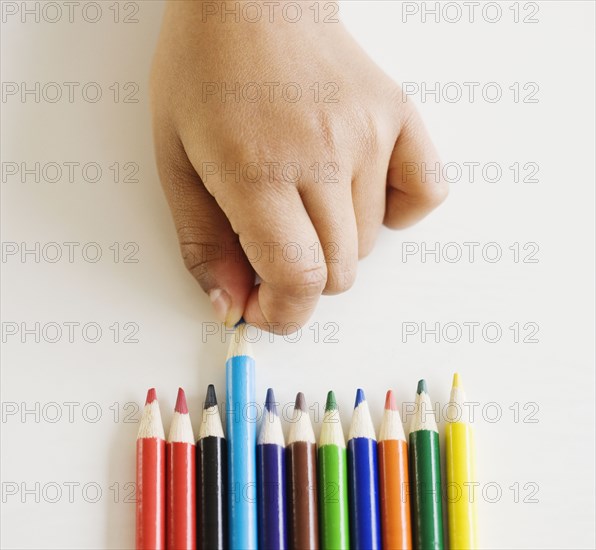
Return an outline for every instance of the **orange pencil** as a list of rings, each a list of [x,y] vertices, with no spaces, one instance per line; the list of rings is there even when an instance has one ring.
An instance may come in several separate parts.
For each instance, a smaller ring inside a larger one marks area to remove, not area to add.
[[[402,424],[393,392],[389,390],[386,396],[385,408],[378,443],[378,455],[380,478],[380,497],[382,545],[385,550],[412,549],[412,541],[410,517],[410,508],[408,484],[409,480],[408,471],[408,449]]]

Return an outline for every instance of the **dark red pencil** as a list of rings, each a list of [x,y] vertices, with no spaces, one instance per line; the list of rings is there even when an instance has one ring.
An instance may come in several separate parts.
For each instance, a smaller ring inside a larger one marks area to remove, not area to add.
[[[165,548],[165,437],[155,389],[151,388],[148,392],[141,420],[136,444],[137,450],[136,478],[137,484],[136,515],[136,549],[141,550],[161,550]]]
[[[194,436],[184,392],[181,387],[178,392],[174,415],[170,427],[166,448],[166,549],[171,550],[196,550],[196,472]]]

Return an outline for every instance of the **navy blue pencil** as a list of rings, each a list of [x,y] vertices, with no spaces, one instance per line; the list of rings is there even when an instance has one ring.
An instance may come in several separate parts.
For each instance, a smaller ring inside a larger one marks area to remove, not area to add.
[[[285,486],[285,443],[280,419],[278,415],[273,389],[269,388],[267,393],[263,418],[257,442],[258,510],[258,526],[259,548],[270,550],[285,550],[287,545],[286,503]]]
[[[347,449],[349,501],[350,519],[350,542],[353,550],[376,550],[381,548],[380,516],[377,459],[377,446],[374,428],[363,390],[358,388],[349,434]]]

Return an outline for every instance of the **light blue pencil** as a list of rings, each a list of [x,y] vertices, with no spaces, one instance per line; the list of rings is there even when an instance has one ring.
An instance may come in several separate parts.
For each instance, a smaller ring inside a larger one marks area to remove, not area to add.
[[[258,546],[257,523],[256,419],[255,384],[255,364],[250,344],[246,338],[246,326],[243,322],[237,326],[228,353],[226,364],[226,413],[228,456],[228,506],[229,544],[231,549],[256,550]]]

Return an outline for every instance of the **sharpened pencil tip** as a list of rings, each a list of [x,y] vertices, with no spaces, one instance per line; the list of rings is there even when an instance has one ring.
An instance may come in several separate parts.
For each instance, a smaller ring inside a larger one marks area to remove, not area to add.
[[[454,373],[452,387],[455,388],[461,388],[462,386],[460,378],[459,373]]]
[[[358,387],[356,394],[354,408],[358,407],[362,402],[366,401],[366,398],[363,389],[359,388]]]
[[[267,391],[265,405],[266,410],[267,410],[277,416],[278,415],[275,397],[274,392],[272,388],[269,388]]]
[[[333,391],[329,391],[327,395],[326,403],[325,407],[325,411],[328,411],[337,410],[337,404],[335,395]]]
[[[300,410],[304,412],[307,412],[307,406],[305,397],[303,393],[299,392],[296,397],[295,404],[295,408],[296,410]]]
[[[252,351],[251,340],[248,336],[248,325],[243,320],[236,324],[229,346],[226,361],[234,357],[239,357],[243,356],[252,357]]]
[[[236,328],[241,325],[245,323],[245,321],[243,317],[241,317],[239,321],[235,324],[233,328]]]
[[[155,388],[150,388],[147,393],[147,395],[145,405],[152,403],[152,402],[157,400],[156,392]]]
[[[397,411],[397,402],[394,394],[392,390],[388,390],[386,395],[385,406],[385,410],[388,410]]]
[[[417,390],[417,394],[425,393],[428,394],[428,391],[426,381],[423,379],[418,382]]]
[[[214,406],[217,406],[217,398],[214,385],[210,384],[207,389],[205,401],[204,405],[204,409],[208,409]]]
[[[182,388],[179,388],[176,402],[175,407],[175,412],[182,414],[188,414],[188,410],[187,403],[184,391]]]

